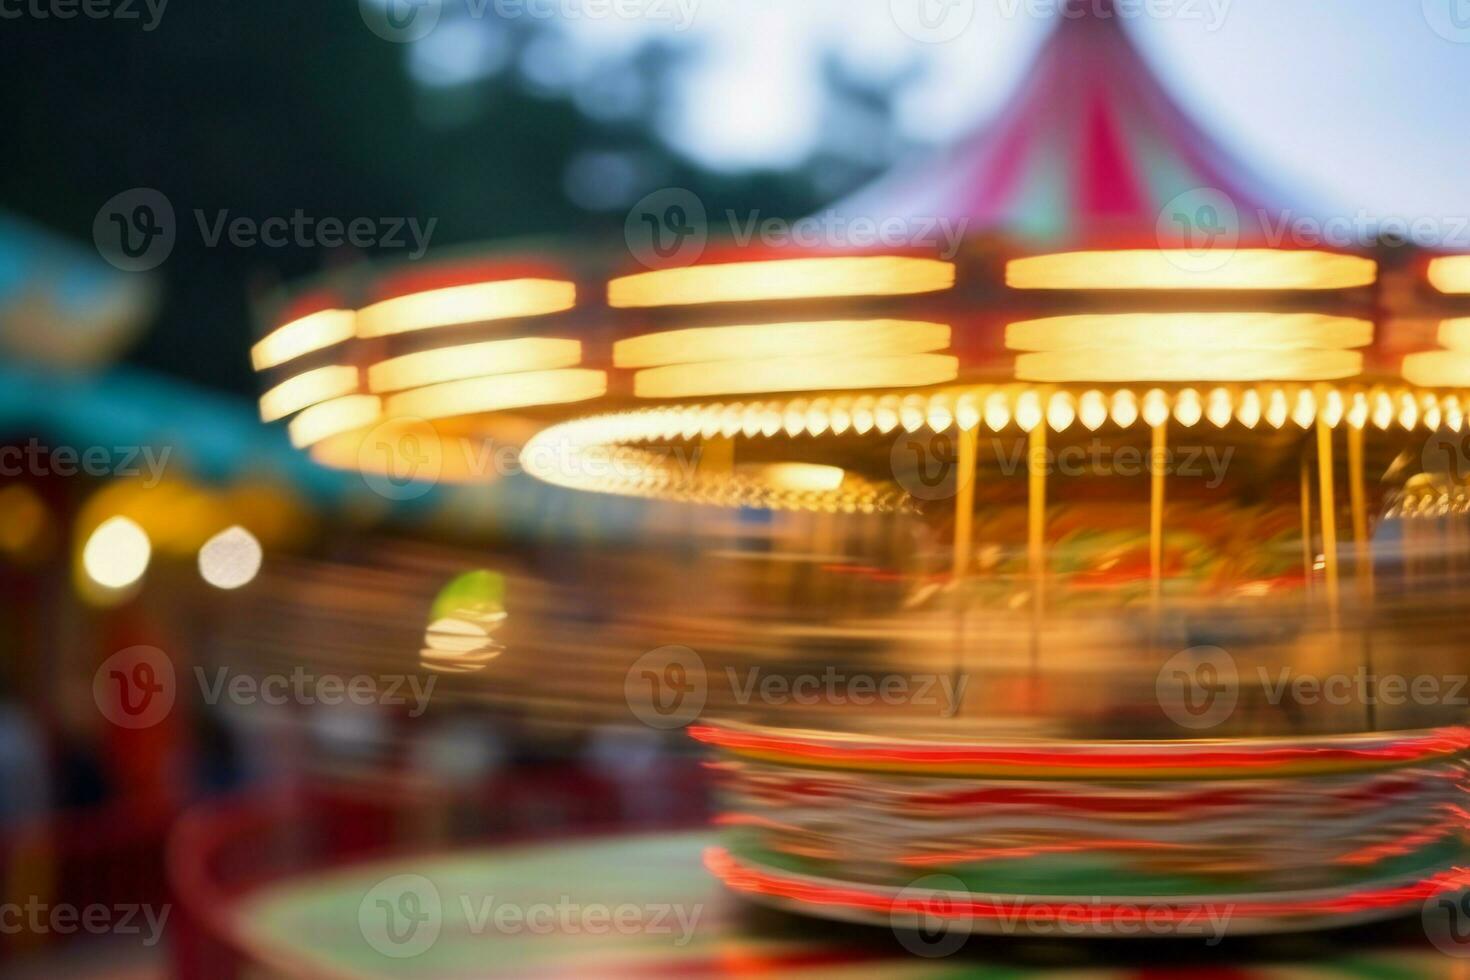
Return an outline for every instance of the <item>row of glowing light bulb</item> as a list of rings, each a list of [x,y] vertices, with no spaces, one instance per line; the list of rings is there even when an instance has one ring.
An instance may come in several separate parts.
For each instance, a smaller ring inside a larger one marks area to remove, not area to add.
[[[1362,370],[1362,356],[1350,350],[1371,338],[1371,324],[1346,318],[1285,314],[1136,314],[1093,318],[1061,317],[1010,325],[1008,341],[1026,351],[1017,358],[1018,378],[1047,383],[1124,383],[1139,375],[1139,357],[1162,379],[1246,382],[1291,377],[1302,382],[1350,377]],[[668,332],[623,340],[615,346],[615,366],[637,369],[634,389],[640,397],[700,397],[761,391],[934,385],[952,381],[960,370],[957,357],[936,353],[948,346],[949,327],[943,324],[877,320],[810,324],[753,324]],[[283,381],[261,397],[262,417],[269,421],[296,414],[288,429],[299,448],[368,427],[386,416],[443,417],[597,398],[607,391],[605,372],[580,368],[581,343],[567,338],[512,337],[400,355],[370,366],[364,393],[356,366],[341,363],[317,367]],[[627,307],[862,295],[897,295],[945,290],[956,285],[953,264],[903,256],[847,256],[729,263],[636,274],[609,282],[609,305]],[[1177,257],[1155,250],[1062,254],[1016,259],[1007,264],[1007,285],[1019,289],[1338,289],[1370,284],[1377,275],[1372,259],[1330,253],[1245,249],[1232,252],[1221,269],[1178,268]],[[576,306],[576,289],[571,282],[529,278],[444,287],[384,300],[358,310],[323,310],[278,327],[251,350],[257,369],[275,368],[307,353],[351,340],[554,313]],[[1429,282],[1445,293],[1470,289],[1470,257],[1438,257],[1429,264]],[[1460,355],[1435,353],[1410,362],[1419,373],[1433,369],[1437,383],[1460,379]],[[1069,349],[1101,328],[1124,332],[1145,350]],[[1191,345],[1161,338],[1160,321],[1186,339],[1223,348],[1201,366]],[[1066,405],[1038,410],[1018,402],[1014,411],[1023,430],[1031,416],[1066,417]],[[858,346],[833,359],[831,338],[846,331]],[[1252,328],[1268,351],[1235,350]],[[1103,424],[1095,407],[1078,406],[1085,424]],[[1268,420],[1296,417],[1268,406],[1260,411]],[[1238,420],[1252,425],[1249,395]],[[837,418],[810,428],[844,428]]]
[[[1456,493],[1437,492],[1432,493],[1404,494],[1392,503],[1386,512],[1388,518],[1409,518],[1418,517],[1439,518],[1470,514],[1470,497]]]
[[[1140,421],[1154,427],[1172,420],[1188,428],[1205,421],[1222,428],[1234,422],[1252,428],[1263,422],[1278,430],[1291,422],[1305,429],[1320,419],[1330,426],[1390,427],[1462,430],[1466,416],[1459,396],[1386,389],[1352,390],[1321,386],[1163,390],[1065,391],[1047,392],[1017,385],[957,393],[866,396],[653,408],[564,423],[546,430],[542,438],[564,440],[579,447],[675,439],[786,436],[905,431],[973,429],[982,424],[995,432],[1014,426],[1028,432],[1044,422],[1058,433],[1077,423],[1092,431],[1109,422],[1126,429]]]
[[[107,519],[95,528],[84,544],[81,555],[82,570],[93,584],[114,592],[128,589],[141,581],[151,562],[153,544],[144,528],[131,518],[119,515]],[[257,576],[263,561],[263,550],[258,540],[245,528],[235,525],[218,532],[201,545],[197,558],[199,572],[205,582],[217,588],[228,590],[243,587]]]

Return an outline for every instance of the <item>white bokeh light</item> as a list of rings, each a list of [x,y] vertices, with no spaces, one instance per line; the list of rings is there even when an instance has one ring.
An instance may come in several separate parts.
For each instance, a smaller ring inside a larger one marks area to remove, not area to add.
[[[235,589],[246,585],[256,577],[262,565],[263,551],[259,542],[248,530],[237,525],[223,530],[209,539],[201,546],[198,556],[200,574],[207,583],[221,589]]]
[[[82,566],[87,576],[95,583],[109,589],[125,589],[140,580],[146,571],[151,557],[151,542],[142,527],[127,517],[115,516],[102,522],[89,537],[82,551]]]

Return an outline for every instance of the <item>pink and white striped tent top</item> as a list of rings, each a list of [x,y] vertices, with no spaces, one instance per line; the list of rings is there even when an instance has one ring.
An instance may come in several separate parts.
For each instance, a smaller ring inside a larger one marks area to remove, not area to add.
[[[1152,244],[1162,236],[1182,236],[1164,244],[1199,244],[1187,237],[1233,225],[1241,240],[1258,240],[1283,207],[1282,198],[1196,124],[1171,97],[1132,44],[1109,0],[1072,0],[1000,115],[933,158],[900,166],[832,207],[834,213],[850,216],[964,220],[969,235],[992,234],[1014,238],[1031,245]]]

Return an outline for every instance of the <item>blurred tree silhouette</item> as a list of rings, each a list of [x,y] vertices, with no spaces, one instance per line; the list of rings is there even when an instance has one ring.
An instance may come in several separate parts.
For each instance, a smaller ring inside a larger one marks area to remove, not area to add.
[[[0,78],[8,93],[7,158],[0,172],[0,205],[89,243],[96,210],[113,195],[132,187],[156,187],[172,201],[179,229],[175,250],[157,272],[164,288],[161,314],[129,360],[216,387],[251,394],[257,385],[248,368],[251,291],[361,257],[350,249],[207,245],[195,212],[212,222],[220,211],[257,220],[277,216],[438,218],[432,246],[521,235],[618,232],[626,203],[604,202],[602,211],[581,208],[568,196],[569,166],[629,161],[627,202],[661,186],[684,186],[698,193],[712,211],[760,209],[763,215],[797,216],[876,171],[894,152],[886,91],[827,67],[831,107],[820,153],[798,171],[715,175],[672,153],[655,127],[675,69],[690,48],[653,40],[607,71],[631,73],[630,90],[642,94],[631,112],[600,112],[595,98],[616,78],[595,79],[592,93],[548,93],[515,68],[529,45],[557,27],[538,22],[481,25],[503,31],[511,48],[505,69],[459,86],[424,86],[407,73],[408,47],[386,42],[365,28],[354,3],[303,3],[298,0],[169,3],[156,30],[144,31],[140,21],[24,18],[4,22],[7,40]]]

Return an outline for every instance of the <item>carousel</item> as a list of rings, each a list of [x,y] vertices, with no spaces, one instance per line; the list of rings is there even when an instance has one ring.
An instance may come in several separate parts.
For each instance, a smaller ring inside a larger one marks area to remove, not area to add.
[[[685,542],[678,566],[653,574],[627,545],[622,616],[572,680],[544,667],[494,679],[518,649],[479,642],[429,644],[425,667],[484,684],[485,696],[605,709],[642,680],[698,699],[698,709],[660,707],[705,748],[718,791],[717,836],[603,842],[584,858],[613,877],[657,867],[702,896],[690,853],[738,899],[810,917],[957,934],[1125,935],[1218,936],[1309,931],[1414,915],[1466,887],[1466,726],[1455,625],[1465,606],[1470,547],[1466,413],[1470,408],[1470,256],[1424,254],[1388,240],[1355,252],[1271,247],[1263,232],[1282,200],[1195,127],[1159,86],[1112,18],[1064,17],[1004,113],[939,158],[903,168],[833,208],[839,214],[965,221],[963,249],[809,250],[710,245],[693,263],[644,265],[615,250],[518,248],[336,276],[282,298],[253,352],[266,422],[284,421],[297,448],[406,497],[446,482],[480,487],[495,447],[511,444],[530,478],[590,499],[641,499],[636,539]],[[741,955],[795,971],[885,960],[859,941],[851,960],[830,937],[809,948],[753,913],[727,913],[709,943],[741,941]],[[257,937],[297,946],[356,885],[331,897],[297,890],[274,896]],[[750,675],[788,692],[815,675],[828,685],[818,698],[753,696],[727,679]],[[461,633],[488,636],[503,610],[436,610]],[[544,866],[515,851],[502,859],[519,874]],[[620,949],[629,976],[652,962]]]

